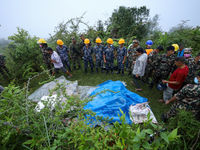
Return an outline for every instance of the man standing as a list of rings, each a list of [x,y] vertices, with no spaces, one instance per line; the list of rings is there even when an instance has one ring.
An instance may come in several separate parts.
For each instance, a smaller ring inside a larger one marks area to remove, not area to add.
[[[127,50],[124,46],[125,41],[123,40],[125,39],[120,39],[118,43],[119,45],[119,47],[117,49],[117,57],[118,71],[116,74],[120,74],[120,69],[122,72],[122,76],[124,76],[124,65],[126,58],[127,54]]]
[[[55,72],[58,72],[59,70],[63,71],[63,72],[68,74],[69,75],[68,78],[74,77],[65,69],[65,66],[64,68],[60,57],[56,52],[52,50],[53,49],[49,47],[46,49],[47,53],[49,53],[51,56],[51,61],[54,65],[54,67],[52,76],[54,76]]]
[[[181,89],[178,93],[173,96],[170,100],[165,102],[166,106],[167,105],[172,102],[174,102],[174,103],[169,111],[166,113],[165,114],[163,113],[161,117],[162,117],[163,122],[165,122],[170,118],[174,116],[178,113],[178,110],[176,109],[184,109],[184,110],[193,112],[193,115],[196,117],[200,112],[199,105],[200,107],[200,71],[197,75],[197,79],[199,84],[188,84]]]
[[[184,56],[186,59],[186,64],[189,68],[189,72],[185,80],[184,85],[189,84],[193,84],[194,82],[195,75],[196,71],[200,69],[200,60],[199,62],[200,58],[200,53],[198,54],[196,58],[195,58],[191,56],[192,52],[192,48],[185,48],[184,52]]]
[[[79,47],[77,43],[76,44],[76,40],[73,36],[72,38],[72,42],[69,47],[70,51],[70,55],[73,62],[73,68],[74,66],[73,70],[77,69],[76,68],[76,61],[79,67],[79,69],[82,69],[80,63],[80,56],[81,58]]]
[[[103,66],[104,63],[103,58],[103,52],[104,46],[101,44],[102,42],[100,38],[97,38],[96,41],[96,45],[94,47],[94,60],[96,63],[96,67],[95,65],[96,69],[96,73],[98,73],[98,68],[100,64],[101,72],[104,73]]]
[[[179,44],[178,57],[183,57],[184,55],[184,49],[185,51],[183,44]]]
[[[70,66],[68,55],[67,52],[68,54],[68,50],[69,51],[67,46],[65,45],[64,44],[62,40],[58,39],[57,42],[58,46],[56,48],[57,53],[59,54],[63,64],[66,69],[66,64],[69,70],[70,71],[71,71]]]
[[[114,41],[110,38],[108,39],[107,40],[108,45],[104,48],[103,53],[104,62],[106,65],[106,74],[110,73],[109,72],[109,69],[111,69],[111,74],[113,74],[114,62],[114,54],[115,48],[116,47],[112,46],[113,42]],[[109,65],[110,63],[110,67]]]
[[[135,85],[136,85],[137,88],[134,90],[138,91],[142,91],[142,90],[139,83],[139,77],[144,75],[145,71],[146,63],[147,63],[147,59],[148,57],[146,53],[144,53],[144,49],[140,47],[140,49],[139,47],[136,51],[138,57],[137,57],[136,61],[132,62],[134,63],[133,76],[133,81],[131,83]]]
[[[158,52],[159,54],[162,50],[163,52],[163,48],[162,46],[158,46],[156,49],[151,52],[150,53],[148,56],[147,63],[144,76],[142,78],[142,82],[146,81],[146,82],[150,84],[149,80],[150,79],[148,78],[152,76],[153,68],[154,70],[155,61],[156,63]]]
[[[169,80],[170,81],[164,80],[162,80],[163,83],[167,83],[167,88],[164,90],[163,95],[163,99],[160,99],[159,102],[163,102],[163,103],[169,100],[172,96],[174,90],[177,90],[181,88],[181,86],[186,78],[189,70],[187,65],[185,65],[185,58],[183,57],[178,57],[175,59],[175,63],[178,68],[177,68],[171,76]]]
[[[137,55],[136,50],[140,47],[138,43],[140,42],[135,38],[134,40],[133,38],[133,44],[128,51],[128,57],[127,55],[128,59],[128,69],[129,73],[126,75],[131,75],[131,73],[133,69],[134,66],[133,61],[135,61],[137,57]]]
[[[5,80],[6,78],[6,77],[5,74],[6,76],[5,71],[8,75],[9,71],[5,65],[6,64],[5,61],[3,54],[1,52],[0,57],[0,72],[4,77]]]
[[[51,61],[51,55],[48,53],[47,53],[46,49],[48,46],[45,40],[44,39],[40,39],[36,42],[39,44],[41,50],[43,61],[46,65],[48,69],[49,70],[50,70],[50,74],[52,74],[52,70],[51,69],[52,69],[51,64],[52,66],[50,59]]]
[[[154,75],[151,83],[149,87],[149,90],[153,88],[154,83],[159,83],[163,78],[164,80],[168,78],[169,74],[172,74],[173,70],[174,72],[175,63],[174,46],[170,46],[168,47],[167,48],[167,53],[163,54],[162,54],[158,57],[154,66]]]
[[[92,55],[93,51],[92,46],[89,46],[90,42],[90,40],[89,39],[85,39],[84,41],[85,45],[82,49],[82,53],[84,54],[84,60],[85,74],[87,74],[88,62],[89,62],[91,69],[91,73],[94,74],[93,68],[94,66]]]

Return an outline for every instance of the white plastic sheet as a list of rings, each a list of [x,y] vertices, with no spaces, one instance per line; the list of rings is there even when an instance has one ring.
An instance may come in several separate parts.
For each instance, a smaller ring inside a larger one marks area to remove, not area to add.
[[[142,104],[138,104],[134,106],[132,104],[129,108],[130,113],[131,111],[131,115],[130,117],[131,121],[135,123],[135,124],[142,123],[143,123],[143,121],[147,120],[147,115],[150,111],[150,119],[153,118],[152,123],[157,123],[157,121],[153,113],[148,105],[148,103],[140,103]]]

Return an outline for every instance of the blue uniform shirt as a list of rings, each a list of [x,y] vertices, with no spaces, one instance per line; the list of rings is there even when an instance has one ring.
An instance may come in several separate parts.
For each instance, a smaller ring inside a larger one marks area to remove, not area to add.
[[[127,56],[127,49],[124,47],[120,48],[119,46],[117,49],[117,55],[118,53],[117,58],[118,61],[121,60],[123,61],[125,56]]]
[[[110,48],[107,46],[106,46],[103,51],[103,55],[105,55],[105,59],[108,60],[114,60],[114,53],[115,47],[114,46],[110,46]]]
[[[68,59],[68,56],[67,51],[69,51],[68,47],[65,45],[64,44],[62,48],[61,49],[58,45],[56,48],[58,54],[59,54],[61,59],[64,60]]]
[[[94,47],[94,52],[96,59],[96,60],[100,60],[103,59],[103,49],[104,49],[103,45],[100,45],[99,48],[96,44]]]
[[[184,55],[184,51],[186,49],[183,49],[183,50],[178,52],[178,57],[183,57]]]
[[[85,45],[82,49],[84,54],[84,59],[92,58],[93,49],[92,46],[89,46],[87,49]]]

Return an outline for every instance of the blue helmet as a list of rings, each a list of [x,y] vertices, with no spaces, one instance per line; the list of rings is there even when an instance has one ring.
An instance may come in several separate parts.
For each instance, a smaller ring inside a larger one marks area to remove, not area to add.
[[[160,91],[162,91],[166,89],[167,87],[167,85],[162,83],[158,84],[157,85],[157,89]]]
[[[153,41],[151,40],[149,40],[145,43],[148,45],[153,45]]]

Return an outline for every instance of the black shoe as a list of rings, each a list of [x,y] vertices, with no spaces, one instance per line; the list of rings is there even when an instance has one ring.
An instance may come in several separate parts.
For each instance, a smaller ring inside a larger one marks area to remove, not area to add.
[[[141,79],[140,83],[141,81],[141,85],[145,86],[143,85],[145,85],[144,80]]]
[[[101,72],[104,73],[104,71],[105,70],[101,69]]]
[[[120,70],[119,68],[117,73],[116,71],[116,74],[120,74]]]
[[[114,74],[113,69],[111,69],[111,74]]]
[[[131,71],[129,71],[128,75],[127,73],[128,76],[131,75]]]
[[[93,68],[91,68],[91,73],[94,74]]]
[[[164,113],[162,113],[161,117],[163,122],[167,122],[168,119],[166,117]]]
[[[98,73],[98,68],[96,68],[96,73]]]
[[[85,69],[85,74],[87,74],[87,69]]]
[[[124,71],[122,71],[122,78],[124,75]]]
[[[74,67],[73,70],[76,70],[76,67]]]
[[[82,69],[80,65],[79,68],[80,69]]]
[[[150,91],[153,87],[154,83],[151,83],[149,87],[149,89]]]
[[[109,69],[106,69],[106,74],[109,74]]]

